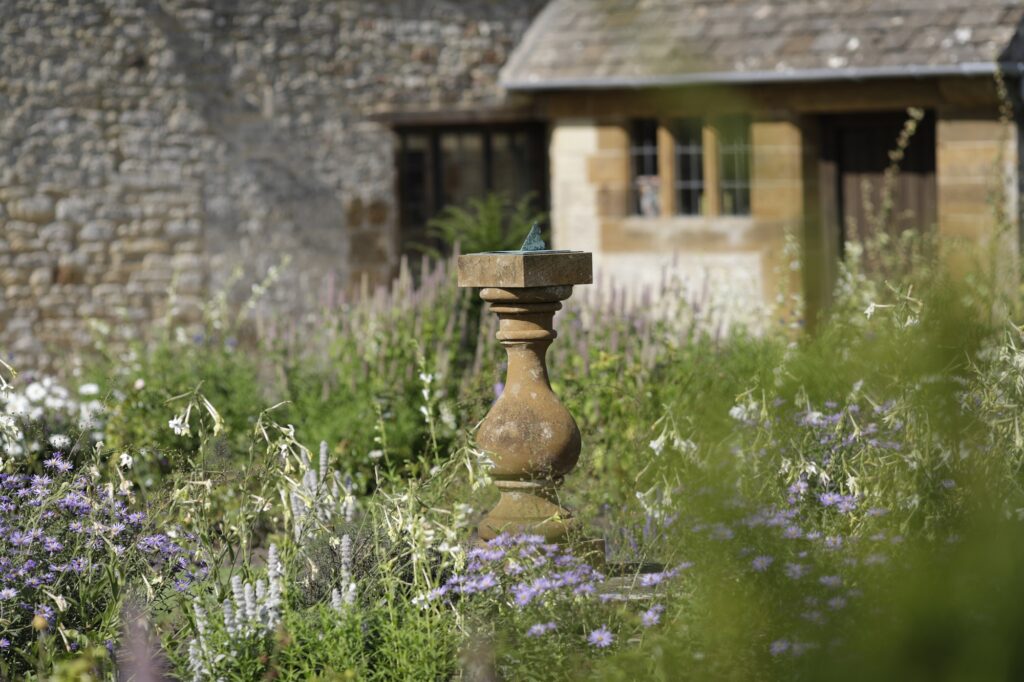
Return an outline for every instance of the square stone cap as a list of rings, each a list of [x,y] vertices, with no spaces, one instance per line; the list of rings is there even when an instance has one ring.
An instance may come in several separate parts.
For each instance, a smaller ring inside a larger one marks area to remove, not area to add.
[[[593,283],[591,252],[571,251],[509,251],[505,252],[488,252],[460,255],[457,264],[459,287],[479,287],[520,288],[585,284]]]

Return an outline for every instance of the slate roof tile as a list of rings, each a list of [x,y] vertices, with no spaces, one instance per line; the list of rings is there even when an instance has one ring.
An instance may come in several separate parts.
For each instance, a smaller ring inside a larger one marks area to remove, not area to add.
[[[502,81],[511,87],[543,87],[547,84],[586,83],[598,77],[626,84],[631,80],[707,74],[712,78],[739,71],[790,72],[812,70],[819,74],[851,68],[907,67],[916,69],[984,63],[995,59],[1009,63],[1024,61],[1024,40],[1020,35],[1024,21],[1024,3],[1019,0],[552,0],[538,16],[502,71]]]

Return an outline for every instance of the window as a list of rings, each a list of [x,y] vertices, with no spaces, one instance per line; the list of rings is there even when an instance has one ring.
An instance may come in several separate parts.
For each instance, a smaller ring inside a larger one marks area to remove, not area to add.
[[[469,199],[481,197],[491,192],[501,193],[513,201],[532,193],[539,210],[547,207],[547,183],[544,127],[539,124],[521,123],[514,124],[451,126],[404,128],[397,130],[399,141],[397,160],[399,203],[403,247],[426,243],[426,224],[447,205],[464,205]]]
[[[660,215],[661,211],[659,192],[658,159],[658,146],[657,142],[658,122],[653,119],[635,120],[632,125],[630,146],[631,182],[629,204],[630,213],[647,217],[655,217]]]
[[[720,119],[718,126],[718,146],[720,210],[723,215],[750,215],[750,152],[749,119],[744,116],[733,116]]]
[[[674,156],[676,162],[674,188],[677,214],[694,216],[701,215],[703,207],[704,177],[703,131],[702,122],[698,119],[688,119],[675,122],[672,128],[675,143]]]

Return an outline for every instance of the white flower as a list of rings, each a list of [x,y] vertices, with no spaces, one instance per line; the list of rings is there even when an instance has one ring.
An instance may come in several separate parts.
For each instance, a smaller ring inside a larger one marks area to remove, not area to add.
[[[136,379],[133,385],[134,390],[139,391],[144,390],[146,383],[144,379],[140,377]]]
[[[43,385],[38,382],[34,382],[29,384],[25,391],[25,395],[31,402],[39,402],[45,397],[47,392]]]
[[[119,464],[122,468],[130,470],[133,466],[134,461],[132,457],[127,451],[120,453]]]
[[[664,431],[654,440],[650,441],[649,446],[656,456],[661,454],[667,441],[667,435],[665,431]]]
[[[867,319],[870,319],[873,315],[877,307],[875,303],[871,302],[867,307],[864,312]]]
[[[383,450],[377,449],[369,451],[368,456],[369,458],[374,461],[378,460],[382,458],[384,454]]]
[[[87,396],[97,395],[99,392],[99,386],[94,383],[87,383],[80,386],[79,391],[80,395]]]
[[[190,431],[189,426],[185,420],[183,415],[179,415],[169,421],[168,425],[176,435],[181,436],[189,435]]]
[[[71,440],[68,436],[61,434],[53,434],[48,439],[50,444],[55,448],[65,448],[71,444]]]

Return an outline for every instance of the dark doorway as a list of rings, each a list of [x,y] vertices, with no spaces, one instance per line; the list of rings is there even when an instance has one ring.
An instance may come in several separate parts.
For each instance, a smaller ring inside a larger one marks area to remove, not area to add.
[[[824,225],[838,236],[839,255],[843,256],[843,246],[848,241],[866,242],[882,230],[894,235],[910,228],[925,231],[933,230],[936,220],[936,147],[935,118],[933,112],[925,112],[907,146],[892,184],[891,210],[884,210],[885,172],[892,162],[890,155],[896,149],[900,133],[908,119],[908,112],[900,111],[822,116],[821,124],[820,188]]]

